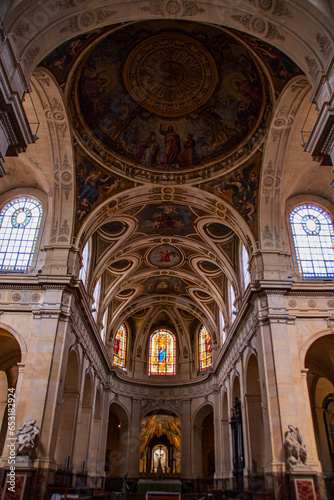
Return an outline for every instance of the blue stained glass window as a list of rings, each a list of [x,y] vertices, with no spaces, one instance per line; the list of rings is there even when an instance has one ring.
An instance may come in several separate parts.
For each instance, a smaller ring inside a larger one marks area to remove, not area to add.
[[[5,206],[0,215],[0,270],[24,271],[28,271],[30,268],[35,248],[43,212],[41,204],[39,201],[24,197],[12,201]]]
[[[290,219],[295,249],[299,271],[303,277],[334,277],[334,234],[332,222],[326,212],[318,207],[310,205],[304,205],[296,208],[291,212]]]
[[[176,357],[176,340],[174,335],[169,331],[164,329],[160,329],[151,334],[150,338],[149,355],[149,375],[175,375]]]
[[[212,364],[212,358],[211,343],[210,336],[204,324],[200,329],[198,338],[199,360],[199,370],[202,371],[208,369]]]

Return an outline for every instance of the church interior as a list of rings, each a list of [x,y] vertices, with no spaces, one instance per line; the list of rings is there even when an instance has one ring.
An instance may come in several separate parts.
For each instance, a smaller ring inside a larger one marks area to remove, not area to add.
[[[1,0],[0,11],[0,500],[50,500],[52,491],[79,498],[142,500],[152,491],[184,500],[235,498],[293,500],[330,500],[334,498],[334,33],[334,7],[331,0],[125,0]]]

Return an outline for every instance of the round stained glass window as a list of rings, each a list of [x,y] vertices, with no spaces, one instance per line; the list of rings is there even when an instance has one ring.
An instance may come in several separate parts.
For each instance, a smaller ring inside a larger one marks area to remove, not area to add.
[[[31,212],[29,209],[25,208],[18,208],[13,214],[11,218],[12,225],[17,228],[21,228],[26,226],[29,222],[31,218]]]
[[[320,230],[320,224],[318,219],[314,216],[310,215],[307,215],[303,217],[302,221],[302,225],[305,232],[311,235],[315,235],[319,234]]]

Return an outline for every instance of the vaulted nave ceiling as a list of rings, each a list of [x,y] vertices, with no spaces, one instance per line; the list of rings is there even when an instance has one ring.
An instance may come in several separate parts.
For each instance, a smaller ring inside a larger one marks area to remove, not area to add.
[[[44,87],[48,92],[51,76],[62,91],[72,134],[77,178],[74,237],[81,251],[87,240],[91,241],[93,263],[88,293],[92,295],[96,283],[101,278],[102,306],[100,317],[107,308],[109,319],[107,336],[110,340],[125,319],[131,327],[132,343],[139,353],[145,348],[139,341],[149,328],[165,325],[181,335],[186,331],[190,340],[198,326],[205,323],[215,346],[220,342],[216,326],[219,313],[223,314],[225,325],[229,324],[228,288],[233,285],[237,300],[242,295],[241,244],[251,253],[259,237],[259,186],[264,147],[276,101],[292,79],[301,89],[308,85],[303,73],[287,56],[269,44],[237,31],[189,21],[156,20],[118,25],[93,31],[70,39],[47,56],[33,72],[33,89]],[[62,133],[62,107],[57,100],[50,98],[50,107],[57,130]],[[70,190],[70,178],[64,170],[64,165],[54,177]],[[288,116],[283,114],[277,121],[276,127],[284,127]],[[188,357],[189,342],[183,342],[183,356]]]

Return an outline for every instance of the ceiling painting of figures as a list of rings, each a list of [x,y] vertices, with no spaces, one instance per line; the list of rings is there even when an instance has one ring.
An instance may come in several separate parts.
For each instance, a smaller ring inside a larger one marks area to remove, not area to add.
[[[261,68],[253,54],[231,33],[212,26],[204,26],[189,22],[147,21],[116,30],[105,37],[89,51],[76,70],[71,94],[77,107],[73,115],[79,131],[85,130],[99,147],[110,153],[112,157],[159,171],[170,170],[190,170],[225,157],[253,135],[264,118],[269,88]]]
[[[139,220],[139,224],[138,231],[150,234],[155,234],[170,235],[175,234],[184,235],[192,232],[192,225],[191,223],[194,218],[192,211],[187,206],[172,204],[164,204],[162,205],[149,205],[142,210],[138,216]]]

